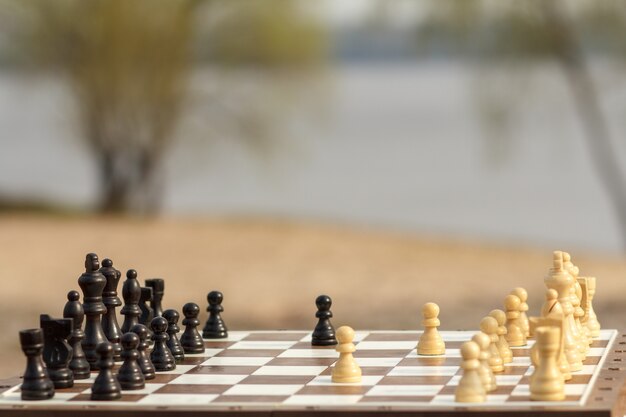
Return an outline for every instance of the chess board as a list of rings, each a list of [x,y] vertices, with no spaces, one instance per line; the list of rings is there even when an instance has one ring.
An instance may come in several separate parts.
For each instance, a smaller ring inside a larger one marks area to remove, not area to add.
[[[331,384],[331,367],[339,356],[333,348],[311,347],[309,331],[269,331],[231,332],[227,339],[205,341],[206,350],[203,354],[187,355],[174,371],[157,373],[156,379],[147,381],[145,389],[137,391],[124,391],[121,401],[90,402],[90,387],[96,375],[87,380],[77,380],[73,388],[57,390],[52,400],[29,402],[20,400],[19,379],[5,381],[0,394],[0,415],[48,416],[53,415],[79,416],[84,415],[156,416],[233,415],[326,415],[360,416],[369,414],[414,416],[477,415],[488,413],[495,415],[563,415],[610,416],[623,415],[621,390],[626,374],[624,351],[626,336],[614,330],[603,330],[600,337],[594,341],[582,371],[574,373],[572,380],[566,383],[566,400],[561,402],[536,402],[529,399],[529,377],[533,370],[529,357],[532,340],[523,348],[513,348],[514,362],[506,365],[505,373],[496,374],[498,389],[490,394],[485,404],[454,403],[454,392],[460,378],[460,345],[471,338],[475,331],[440,331],[446,344],[446,354],[441,356],[417,356],[415,348],[420,333],[413,331],[374,331],[356,332],[357,351],[355,357],[363,372],[362,382],[354,384]]]

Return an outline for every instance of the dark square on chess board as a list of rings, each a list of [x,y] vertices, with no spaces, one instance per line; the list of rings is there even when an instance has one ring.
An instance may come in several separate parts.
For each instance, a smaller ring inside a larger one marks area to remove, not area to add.
[[[188,355],[175,371],[158,373],[155,379],[147,382],[144,390],[123,392],[122,400],[103,402],[90,401],[90,390],[95,374],[88,380],[77,380],[73,388],[57,390],[54,399],[42,401],[21,401],[18,379],[3,381],[0,397],[0,415],[47,416],[113,415],[117,416],[274,415],[330,415],[353,416],[370,415],[437,416],[494,413],[491,415],[555,415],[610,416],[623,415],[624,399],[621,390],[626,372],[624,352],[626,336],[614,330],[603,330],[600,337],[594,341],[582,371],[574,373],[572,380],[566,383],[566,400],[561,402],[536,402],[529,399],[529,377],[533,370],[528,353],[533,341],[523,348],[514,348],[514,359],[504,372],[496,375],[498,389],[488,395],[487,402],[478,404],[455,403],[454,392],[461,375],[459,350],[461,343],[471,338],[475,331],[441,331],[446,347],[446,355],[429,357],[417,356],[415,348],[420,332],[404,331],[365,331],[356,333],[355,342],[357,349],[355,357],[363,372],[362,382],[354,384],[336,384],[331,382],[331,367],[339,355],[331,348],[311,347],[309,331],[265,331],[231,332],[227,339],[205,341],[206,351],[202,354]]]

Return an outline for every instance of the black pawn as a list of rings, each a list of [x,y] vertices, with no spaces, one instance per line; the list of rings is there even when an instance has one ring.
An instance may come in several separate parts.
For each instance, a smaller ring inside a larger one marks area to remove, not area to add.
[[[182,347],[178,338],[177,334],[180,330],[178,325],[179,317],[179,313],[173,309],[169,309],[162,313],[164,314],[161,316],[166,319],[168,323],[167,333],[169,337],[167,341],[167,346],[172,354],[176,362],[179,363],[184,360],[184,351]]]
[[[139,323],[139,318],[142,313],[138,304],[141,296],[141,287],[137,279],[137,272],[133,269],[129,269],[126,274],[127,279],[125,281],[123,285],[122,294],[124,301],[124,306],[120,312],[125,317],[121,329],[122,333],[126,333],[130,331],[133,326]]]
[[[166,332],[168,327],[168,323],[166,319],[162,317],[155,317],[151,323],[153,333],[154,347],[152,352],[150,358],[157,372],[164,371],[170,371],[176,368],[175,360],[166,343],[168,339],[168,335]]]
[[[321,295],[317,297],[315,302],[318,310],[316,313],[316,317],[318,318],[318,322],[312,334],[312,345],[317,346],[327,346],[336,345],[337,341],[335,337],[335,331],[329,319],[333,316],[330,310],[332,303],[332,301],[330,297],[326,295]]]
[[[57,389],[64,388],[71,388],[74,384],[73,372],[68,368],[72,357],[72,349],[67,340],[70,338],[73,328],[73,319],[69,318],[59,319],[53,319],[48,315],[42,314],[40,317],[40,326],[43,330],[44,342],[43,359],[48,370],[49,376]]]
[[[139,343],[139,337],[134,333],[130,332],[124,334],[121,338],[121,344],[123,349],[122,353],[122,357],[124,361],[118,371],[117,378],[123,390],[134,390],[143,389],[145,386],[145,381],[144,376],[138,362],[139,354],[137,350]]]
[[[200,309],[198,305],[194,303],[188,303],[183,306],[182,312],[185,318],[183,319],[182,324],[186,327],[180,339],[181,346],[183,347],[185,353],[193,354],[205,352],[205,347],[200,333],[197,328],[201,322],[198,318]]]
[[[91,400],[96,401],[106,401],[121,399],[121,388],[120,384],[114,375],[112,369],[114,365],[113,355],[114,355],[112,343],[108,342],[104,342],[97,346],[97,353],[99,357],[97,366],[100,370],[91,388]]]
[[[150,300],[150,304],[152,311],[154,317],[163,316],[162,301],[164,294],[164,280],[160,278],[154,278],[152,279],[146,279],[145,284],[152,289],[152,296]]]
[[[63,311],[63,317],[73,319],[73,329],[70,338],[68,339],[73,351],[71,360],[69,366],[73,373],[75,380],[88,379],[90,376],[90,366],[85,357],[85,354],[82,348],[81,343],[86,334],[82,331],[82,326],[84,319],[84,311],[82,305],[79,300],[80,295],[77,291],[71,290],[67,295],[68,302],[66,304]]]
[[[85,336],[81,343],[87,360],[92,370],[97,370],[98,356],[96,352],[96,347],[107,340],[102,329],[101,320],[102,314],[106,313],[106,308],[102,301],[102,294],[106,283],[106,279],[99,270],[100,266],[98,256],[93,253],[86,254],[85,266],[86,272],[79,277],[78,281],[83,293],[83,306],[86,317]]]
[[[145,380],[150,380],[155,378],[155,369],[150,359],[149,348],[150,344],[149,341],[149,332],[146,326],[142,324],[137,324],[131,328],[131,332],[135,333],[139,337],[138,352],[138,357],[137,362],[141,369]]]
[[[117,294],[117,287],[122,273],[113,267],[113,261],[107,258],[102,261],[102,266],[99,271],[106,277],[107,282],[103,292],[103,303],[108,311],[103,315],[101,323],[106,339],[113,344],[114,354],[114,360],[119,361],[121,358],[121,347],[120,343],[121,331],[117,319],[115,309],[123,304]]]
[[[152,288],[148,287],[141,287],[141,294],[139,302],[139,307],[141,311],[141,315],[139,319],[139,323],[149,326],[152,320],[156,316],[154,316],[152,308],[149,307],[147,303],[151,301],[152,297]]]
[[[218,291],[212,291],[208,293],[207,298],[209,305],[207,309],[209,316],[203,330],[202,338],[213,339],[226,338],[228,335],[226,326],[221,317],[221,313],[224,310],[222,306],[223,298],[223,294]]]
[[[54,386],[42,361],[42,353],[44,348],[43,333],[41,329],[28,329],[19,332],[21,348],[27,358],[27,365],[23,377],[23,381],[20,388],[21,392],[21,399],[27,401],[51,399],[54,395]]]

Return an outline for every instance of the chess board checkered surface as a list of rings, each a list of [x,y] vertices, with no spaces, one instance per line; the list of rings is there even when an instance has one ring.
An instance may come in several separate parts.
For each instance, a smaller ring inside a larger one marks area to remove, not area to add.
[[[417,356],[415,348],[420,333],[415,331],[357,331],[355,341],[357,349],[355,357],[363,372],[362,383],[336,384],[331,382],[331,368],[338,357],[333,347],[312,347],[310,343],[311,333],[304,331],[232,331],[227,339],[205,340],[206,350],[203,354],[187,355],[174,371],[157,373],[156,378],[147,382],[144,390],[124,391],[121,401],[90,402],[90,387],[95,377],[85,380],[76,380],[73,388],[57,390],[54,399],[27,403],[20,399],[19,384],[0,394],[0,406],[26,405],[30,408],[51,407],[58,409],[74,406],[129,408],[157,406],[173,409],[200,408],[209,410],[226,406],[249,407],[256,409],[281,409],[316,406],[335,409],[366,410],[389,406],[417,409],[440,409],[460,406],[454,400],[454,392],[461,376],[459,347],[477,331],[440,331],[446,344],[446,354],[441,356]],[[485,408],[556,406],[582,407],[588,400],[594,384],[618,334],[616,330],[603,330],[600,337],[594,341],[582,371],[574,373],[572,380],[566,383],[566,401],[555,403],[531,402],[529,398],[529,377],[533,370],[528,353],[534,341],[530,339],[527,346],[513,349],[514,355],[513,363],[506,365],[505,372],[496,375],[498,389],[488,395],[487,403],[462,405],[470,408],[475,406]]]

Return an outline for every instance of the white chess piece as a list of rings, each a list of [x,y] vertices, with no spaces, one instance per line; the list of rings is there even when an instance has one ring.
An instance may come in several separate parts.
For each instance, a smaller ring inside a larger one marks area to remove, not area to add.
[[[499,339],[498,334],[498,324],[495,318],[488,316],[482,319],[480,323],[480,330],[488,336],[490,337],[490,343],[489,347],[490,357],[488,362],[492,372],[499,373],[504,371],[503,361],[500,354],[497,344]]]
[[[506,315],[504,311],[498,309],[494,309],[488,315],[495,318],[498,324],[498,341],[497,345],[499,352],[504,364],[511,363],[513,359],[513,355],[506,338],[507,331],[506,326]]]
[[[491,342],[490,337],[483,332],[479,332],[473,336],[472,340],[478,345],[480,349],[479,360],[481,365],[479,369],[479,373],[486,392],[494,391],[497,387],[495,377],[489,365],[489,360],[490,356],[489,349]]]
[[[560,331],[558,327],[548,326],[543,326],[536,329],[536,342],[534,347],[536,352],[535,369],[530,378],[530,399],[536,401],[560,401],[565,399],[564,380],[557,363],[557,359],[559,352]]]
[[[331,378],[332,382],[341,383],[355,383],[361,381],[361,370],[360,368],[354,359],[353,354],[356,350],[355,345],[352,343],[356,334],[353,329],[347,326],[343,326],[337,329],[336,336],[338,343],[336,350],[340,355],[339,359],[336,363],[331,372]]]
[[[423,319],[422,323],[424,327],[424,331],[420,337],[417,347],[417,351],[418,355],[441,355],[445,354],[445,344],[441,336],[438,331],[438,327],[440,324],[438,317],[440,310],[437,304],[430,302],[423,305]]]
[[[460,351],[463,359],[461,366],[463,373],[455,392],[455,401],[460,402],[478,403],[486,401],[486,392],[479,373],[481,366],[479,360],[480,348],[474,341],[468,341],[462,344]]]

